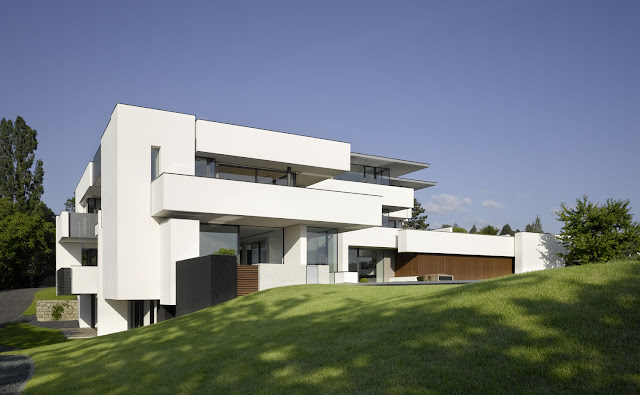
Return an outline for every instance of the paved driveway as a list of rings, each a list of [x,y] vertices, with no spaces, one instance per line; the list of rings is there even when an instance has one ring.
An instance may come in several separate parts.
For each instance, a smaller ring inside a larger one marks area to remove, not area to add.
[[[0,291],[0,327],[15,320],[31,303],[36,292],[43,288],[26,288],[23,289]]]

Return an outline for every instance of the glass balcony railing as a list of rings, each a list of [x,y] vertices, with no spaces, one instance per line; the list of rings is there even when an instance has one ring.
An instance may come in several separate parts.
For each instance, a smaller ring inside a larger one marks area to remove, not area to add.
[[[95,228],[98,223],[98,214],[90,213],[69,213],[69,237],[82,238],[95,238]]]

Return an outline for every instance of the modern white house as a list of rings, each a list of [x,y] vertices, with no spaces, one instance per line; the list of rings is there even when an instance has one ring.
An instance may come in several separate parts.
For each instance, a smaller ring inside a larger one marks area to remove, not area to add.
[[[235,295],[282,286],[315,283],[357,283],[362,277],[373,283],[414,279],[425,274],[447,274],[458,280],[483,279],[563,265],[553,253],[559,248],[553,236],[518,232],[515,237],[474,235],[437,231],[404,230],[401,223],[411,217],[415,190],[435,186],[434,182],[403,178],[409,173],[428,168],[429,164],[352,152],[349,143],[201,120],[192,115],[119,104],[114,109],[93,160],[87,165],[75,191],[76,212],[62,212],[57,218],[56,261],[58,292],[79,295],[81,327],[96,327],[99,336],[157,322],[181,314],[181,303],[203,306],[212,304],[193,292],[204,280],[207,296],[218,286]]]

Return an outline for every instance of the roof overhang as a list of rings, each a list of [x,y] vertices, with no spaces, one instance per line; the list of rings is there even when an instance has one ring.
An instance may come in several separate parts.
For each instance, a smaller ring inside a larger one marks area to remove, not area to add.
[[[385,168],[390,169],[390,177],[398,177],[410,173],[428,168],[430,164],[418,162],[390,158],[365,154],[355,153],[351,153],[351,163],[367,166]]]
[[[389,181],[389,185],[410,188],[414,190],[418,190],[434,186],[437,184],[436,182],[417,180],[401,178],[391,177]]]

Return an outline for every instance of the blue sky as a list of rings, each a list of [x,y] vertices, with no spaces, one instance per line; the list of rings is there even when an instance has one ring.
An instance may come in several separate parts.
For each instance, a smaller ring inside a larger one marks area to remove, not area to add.
[[[561,226],[552,211],[586,193],[592,201],[630,198],[636,220],[640,218],[639,154],[640,111],[640,1],[430,1],[398,1],[74,2],[1,2],[0,117],[15,119],[20,114],[38,133],[38,157],[45,161],[45,202],[58,214],[96,150],[114,105],[119,102],[194,114],[199,118],[351,142],[353,151],[431,163],[432,167],[407,177],[439,182],[437,186],[417,192],[416,197],[427,209],[432,227],[455,222],[465,227],[508,224],[521,230],[539,214],[545,231],[558,232]]]

